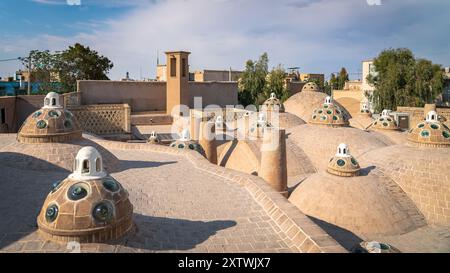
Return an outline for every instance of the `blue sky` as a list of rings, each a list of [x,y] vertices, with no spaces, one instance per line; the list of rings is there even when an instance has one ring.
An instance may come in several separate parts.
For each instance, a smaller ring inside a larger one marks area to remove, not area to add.
[[[128,70],[133,78],[154,77],[157,51],[186,49],[192,52],[190,59],[191,70],[207,68],[212,69],[242,69],[247,58],[255,59],[263,52],[268,52],[272,67],[280,63],[287,67],[298,66],[305,72],[330,74],[343,66],[353,73],[359,73],[362,60],[374,57],[383,49],[393,47],[409,47],[419,57],[423,57],[445,66],[450,66],[450,39],[447,34],[450,27],[450,1],[432,0],[210,0],[81,0],[81,5],[68,6],[65,0],[2,0],[0,4],[0,59],[22,56],[32,49],[61,50],[76,42],[88,45],[111,59],[115,66],[110,75],[111,79],[120,79]],[[21,66],[17,62],[0,63],[0,76],[10,75]]]

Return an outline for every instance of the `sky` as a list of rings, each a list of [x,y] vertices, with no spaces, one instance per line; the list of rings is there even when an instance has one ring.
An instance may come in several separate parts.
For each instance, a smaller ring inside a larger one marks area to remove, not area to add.
[[[128,71],[134,79],[155,78],[158,51],[161,63],[165,63],[164,51],[186,50],[191,52],[190,59],[191,71],[201,69],[243,69],[248,59],[256,59],[264,52],[268,52],[271,68],[281,63],[285,68],[297,67],[304,73],[323,73],[327,76],[345,66],[351,74],[351,78],[356,79],[361,71],[361,61],[374,58],[385,48],[409,47],[418,58],[426,58],[444,66],[450,66],[450,38],[448,34],[450,27],[450,1],[445,0],[222,0],[0,0],[0,60],[25,56],[32,49],[58,51],[78,42],[88,46],[110,59],[115,64],[109,76],[114,80],[122,79]],[[18,61],[0,62],[0,76],[11,75],[22,66]]]

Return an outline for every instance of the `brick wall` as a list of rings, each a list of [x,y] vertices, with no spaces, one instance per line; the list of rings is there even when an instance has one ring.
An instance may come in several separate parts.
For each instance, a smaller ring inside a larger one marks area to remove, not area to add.
[[[90,132],[99,135],[106,135],[130,133],[131,131],[130,118],[131,112],[128,104],[116,104],[112,105],[91,105],[73,106],[68,108],[76,117],[83,131]]]
[[[397,112],[408,113],[410,114],[410,128],[416,126],[419,122],[423,121],[424,118],[427,113],[424,113],[424,108],[418,107],[397,107]],[[438,107],[436,108],[438,115],[439,115],[444,117],[447,121],[443,122],[448,126],[450,126],[450,108],[446,108]]]

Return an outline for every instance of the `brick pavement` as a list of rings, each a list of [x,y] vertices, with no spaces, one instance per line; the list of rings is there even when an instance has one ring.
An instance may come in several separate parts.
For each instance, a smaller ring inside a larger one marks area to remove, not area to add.
[[[242,186],[212,174],[203,172],[195,168],[188,160],[180,156],[142,151],[111,150],[121,161],[122,172],[111,174],[129,190],[131,200],[135,207],[134,219],[137,227],[135,232],[120,241],[107,244],[85,244],[80,247],[82,252],[175,252],[179,251],[198,252],[289,252],[298,250],[287,246],[291,242],[263,209]],[[0,226],[0,251],[13,252],[70,252],[66,245],[57,244],[41,239],[36,229],[35,219],[53,182],[63,179],[68,175],[67,171],[39,172],[0,166],[1,177],[0,211],[5,219]],[[5,141],[0,138],[0,145]]]

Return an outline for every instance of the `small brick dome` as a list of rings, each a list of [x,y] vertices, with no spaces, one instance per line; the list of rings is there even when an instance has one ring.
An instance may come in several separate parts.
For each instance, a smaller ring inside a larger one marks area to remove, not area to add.
[[[302,92],[306,91],[319,92],[320,92],[320,88],[319,87],[316,83],[312,82],[309,82],[305,84],[302,89]]]
[[[350,153],[349,149],[347,145],[342,143],[338,146],[336,155],[331,158],[327,168],[327,172],[334,175],[347,177],[358,176],[359,174],[360,168],[359,164],[356,160]]]
[[[426,120],[418,124],[413,128],[409,131],[407,140],[412,143],[417,144],[420,146],[445,147],[450,147],[450,129],[444,124],[439,121],[438,114],[434,111],[430,111],[427,115]]]
[[[85,147],[79,151],[76,160],[74,173],[64,180],[55,184],[46,199],[37,220],[38,226],[41,234],[50,240],[66,242],[71,241],[77,241],[81,243],[95,243],[118,239],[134,228],[132,219],[133,207],[128,198],[128,193],[122,185],[103,171],[101,156],[95,148]]]
[[[182,132],[181,136],[182,137],[177,140],[173,141],[170,145],[170,147],[180,149],[193,150],[198,152],[203,155],[205,153],[204,152],[201,146],[197,141],[191,140],[189,130],[185,128]]]
[[[63,108],[60,104],[60,99],[58,94],[52,92],[47,95],[44,100],[44,107],[36,111],[27,118],[18,133],[18,141],[22,143],[46,143],[63,142],[82,138],[82,131],[74,115],[69,111]]]
[[[264,131],[268,128],[269,128],[273,127],[271,123],[267,121],[267,117],[265,113],[263,112],[259,112],[258,117],[258,119],[250,125],[249,134],[251,136],[256,138],[260,138],[263,137],[264,133]]]
[[[157,144],[161,143],[161,140],[158,134],[154,131],[152,131],[148,140],[147,139],[147,143],[153,144]]]
[[[352,248],[352,253],[371,253],[379,254],[398,253],[402,253],[398,249],[388,244],[374,241],[370,242],[363,241]]]
[[[399,128],[396,123],[393,117],[389,115],[390,111],[391,110],[385,110],[387,109],[383,110],[382,114],[379,118],[374,121],[370,127],[377,130],[399,130]]]
[[[361,107],[359,115],[371,117],[372,115],[372,114],[369,109],[369,107],[367,103],[363,103],[361,106]]]
[[[331,97],[327,96],[324,103],[321,107],[314,110],[312,115],[309,121],[310,124],[325,125],[335,127],[346,126],[348,125],[348,121],[344,114],[343,110],[339,107],[333,103]]]
[[[272,111],[285,112],[284,107],[280,100],[277,98],[275,93],[271,93],[270,98],[265,101],[261,107],[261,111]]]

